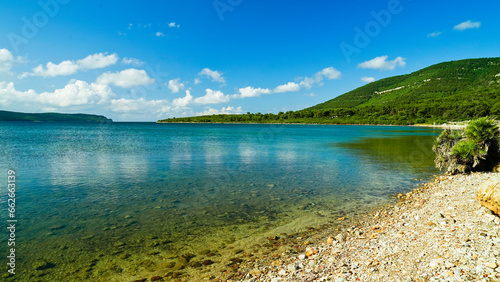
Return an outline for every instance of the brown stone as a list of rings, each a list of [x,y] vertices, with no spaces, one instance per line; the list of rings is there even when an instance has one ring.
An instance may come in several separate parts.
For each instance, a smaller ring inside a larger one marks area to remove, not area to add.
[[[318,253],[318,251],[312,248],[311,248],[307,250],[305,254],[307,257],[313,256],[314,254]]]
[[[152,281],[159,281],[164,279],[160,276],[154,276],[149,279]]]
[[[328,237],[327,242],[327,244],[332,245],[334,241],[335,240],[331,237]]]
[[[208,265],[212,265],[214,262],[210,260],[206,260],[201,263],[206,266]]]
[[[230,261],[236,263],[241,263],[243,260],[239,258],[231,258]]]
[[[479,189],[477,193],[477,198],[483,206],[489,209],[496,214],[500,215],[500,181],[489,181],[482,185]]]

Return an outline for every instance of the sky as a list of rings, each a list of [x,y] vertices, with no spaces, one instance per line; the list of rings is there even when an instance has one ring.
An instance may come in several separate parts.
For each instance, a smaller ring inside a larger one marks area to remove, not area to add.
[[[0,110],[27,112],[85,113],[103,115],[116,121],[154,121],[165,118],[213,114],[262,113],[298,110],[318,104],[379,79],[409,73],[440,62],[471,58],[500,57],[500,1],[474,1],[380,0],[365,1],[313,0],[306,1],[216,0],[110,1],[42,0],[38,1],[3,1],[0,10]]]

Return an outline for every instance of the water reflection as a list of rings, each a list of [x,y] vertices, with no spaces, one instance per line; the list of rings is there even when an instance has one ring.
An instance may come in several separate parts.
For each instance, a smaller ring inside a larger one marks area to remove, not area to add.
[[[0,171],[14,165],[25,177],[20,184],[27,188],[20,195],[25,203],[22,216],[26,226],[21,235],[32,247],[33,252],[25,255],[25,274],[34,268],[28,264],[44,259],[44,249],[57,249],[63,245],[69,248],[64,252],[73,258],[72,263],[54,256],[58,264],[66,266],[64,275],[85,273],[89,261],[98,258],[104,266],[115,261],[116,243],[122,243],[120,251],[130,254],[145,254],[158,251],[161,257],[170,258],[172,250],[146,246],[153,240],[169,240],[168,247],[188,252],[193,248],[206,248],[207,244],[220,249],[225,245],[228,237],[239,238],[282,224],[289,224],[303,218],[304,224],[327,222],[332,218],[315,216],[320,212],[324,214],[355,212],[372,207],[387,199],[388,194],[408,189],[409,179],[427,177],[434,172],[430,148],[427,140],[433,133],[418,131],[419,136],[404,137],[404,133],[372,127],[240,125],[194,125],[124,124],[118,123],[106,126],[71,124],[44,124],[37,127],[4,126],[7,143],[0,141]],[[106,279],[109,268],[95,269],[94,281]],[[124,271],[137,267],[130,258],[122,262]],[[57,272],[47,271],[47,277],[56,282]],[[379,137],[384,133],[395,136],[389,139]],[[5,195],[0,195],[0,201],[5,200]]]

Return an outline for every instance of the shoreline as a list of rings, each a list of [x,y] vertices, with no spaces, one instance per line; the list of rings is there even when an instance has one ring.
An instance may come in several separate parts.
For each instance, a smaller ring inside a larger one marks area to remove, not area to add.
[[[500,174],[492,173],[475,173],[469,175],[441,176],[403,195],[398,195],[399,200],[396,204],[380,208],[350,223],[349,227],[341,230],[337,229],[307,230],[311,233],[317,232],[316,238],[309,238],[305,241],[298,235],[277,235],[269,239],[270,243],[279,242],[281,236],[291,239],[292,243],[267,256],[243,258],[236,268],[230,268],[219,277],[210,277],[214,281],[381,281],[500,281],[500,218],[481,206],[475,197],[478,187],[494,179],[499,180]]]
[[[237,124],[241,124],[264,125],[275,125],[273,124],[282,125],[320,125],[329,126],[333,125],[340,126],[391,126],[414,127],[420,127],[433,128],[448,129],[459,130],[464,129],[468,124],[447,124],[447,123],[440,125],[417,124],[411,125],[405,125],[383,124],[346,124],[324,123],[268,123],[244,122],[246,123],[240,122],[160,122],[158,121],[154,123],[161,124],[232,124],[230,125]]]

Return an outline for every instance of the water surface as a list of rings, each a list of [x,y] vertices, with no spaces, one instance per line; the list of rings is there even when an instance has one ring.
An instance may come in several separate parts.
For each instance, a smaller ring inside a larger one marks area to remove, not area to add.
[[[0,124],[0,178],[3,171],[6,184],[8,168],[17,172],[17,275],[11,281],[79,281],[83,280],[108,281],[156,271],[183,253],[197,253],[202,249],[224,249],[241,240],[257,236],[279,226],[288,226],[291,233],[305,226],[331,222],[340,216],[364,212],[390,201],[390,195],[407,191],[416,184],[429,179],[437,172],[433,165],[432,140],[440,132],[427,128],[371,126],[192,124],[118,123],[106,124],[5,122]],[[2,254],[7,255],[7,233],[0,240]],[[0,205],[6,206],[7,192],[4,188],[0,198]],[[4,211],[1,216],[6,225],[7,215]]]

